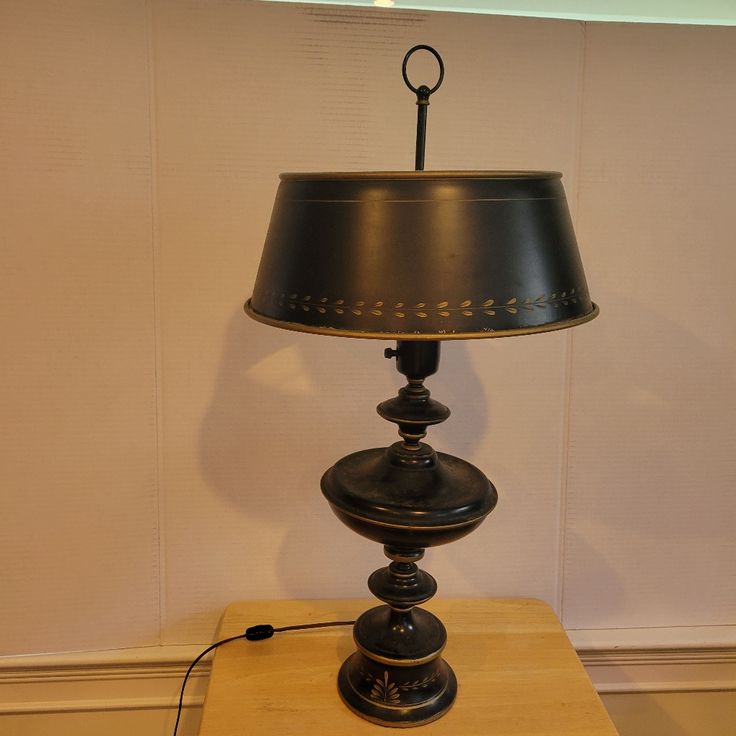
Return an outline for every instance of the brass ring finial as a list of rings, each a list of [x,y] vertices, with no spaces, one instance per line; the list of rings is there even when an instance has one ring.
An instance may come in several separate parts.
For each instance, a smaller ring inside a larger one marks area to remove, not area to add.
[[[431,53],[437,61],[439,66],[439,77],[435,85],[429,89],[428,94],[432,94],[439,88],[442,83],[444,75],[444,66],[442,58],[434,48],[428,45],[420,44],[411,48],[405,55],[402,66],[402,75],[406,85],[414,94],[419,94],[419,88],[414,87],[409,80],[407,72],[407,65],[410,58],[414,53],[420,50],[425,50]]]

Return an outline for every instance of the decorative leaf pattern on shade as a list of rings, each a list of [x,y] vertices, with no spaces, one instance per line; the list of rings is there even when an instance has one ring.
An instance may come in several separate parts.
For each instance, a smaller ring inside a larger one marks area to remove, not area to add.
[[[491,297],[478,304],[466,299],[454,304],[447,300],[441,301],[434,306],[428,306],[426,301],[408,305],[403,301],[395,302],[389,307],[385,307],[385,301],[368,302],[364,300],[358,300],[350,303],[342,297],[331,302],[328,297],[321,297],[316,304],[311,295],[283,294],[278,295],[279,306],[287,306],[292,310],[315,311],[322,315],[331,312],[341,315],[348,311],[357,316],[369,316],[382,317],[385,311],[398,318],[410,316],[425,318],[436,315],[447,318],[453,316],[471,317],[478,313],[493,317],[499,313],[516,314],[521,310],[532,311],[577,303],[576,289],[572,289],[549,295],[543,294],[535,298],[529,297],[521,299],[513,296],[502,303]]]

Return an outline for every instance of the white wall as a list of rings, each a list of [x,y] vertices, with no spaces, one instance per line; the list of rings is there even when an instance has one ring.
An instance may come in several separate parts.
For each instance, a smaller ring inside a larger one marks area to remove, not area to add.
[[[526,168],[562,170],[592,291],[602,317],[572,332],[445,346],[442,371],[428,383],[435,396],[452,407],[453,419],[429,435],[436,448],[461,455],[484,469],[500,490],[499,508],[471,538],[427,555],[443,595],[533,595],[553,603],[570,630],[604,630],[623,641],[647,631],[648,643],[733,643],[736,396],[732,292],[736,269],[731,204],[736,166],[736,29],[603,25],[532,19],[189,0],[35,2],[0,4],[0,169],[6,206],[0,209],[2,308],[2,583],[0,649],[5,655],[210,642],[222,608],[233,599],[364,596],[367,573],[383,563],[381,550],[344,529],[331,515],[317,488],[321,472],[347,451],[392,442],[393,430],[373,410],[401,384],[378,343],[300,336],[250,323],[240,308],[251,288],[280,170],[411,169],[415,106],[399,75],[402,56],[413,43],[433,43],[445,58],[447,77],[430,108],[427,168]]]

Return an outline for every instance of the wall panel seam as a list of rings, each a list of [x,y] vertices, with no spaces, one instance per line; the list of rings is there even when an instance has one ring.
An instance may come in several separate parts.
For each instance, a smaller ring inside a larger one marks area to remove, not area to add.
[[[154,344],[155,438],[155,488],[157,504],[157,515],[156,524],[158,549],[157,567],[158,587],[158,615],[157,638],[158,643],[162,642],[165,613],[165,551],[164,544],[165,532],[163,523],[162,468],[163,425],[162,420],[162,361],[160,327],[160,252],[158,190],[158,162],[156,108],[155,49],[153,14],[153,0],[145,0],[145,24],[147,40],[148,100],[148,116],[150,168],[151,245],[152,255],[153,326]]]
[[[566,547],[570,451],[574,334],[570,329],[566,335],[564,397],[561,461],[560,502],[558,527],[557,602],[557,612],[560,620],[564,622]],[[580,23],[581,31],[578,70],[576,124],[574,146],[574,192],[573,197],[575,204],[574,214],[577,227],[579,221],[581,160],[582,156],[582,139],[587,29],[587,22]]]

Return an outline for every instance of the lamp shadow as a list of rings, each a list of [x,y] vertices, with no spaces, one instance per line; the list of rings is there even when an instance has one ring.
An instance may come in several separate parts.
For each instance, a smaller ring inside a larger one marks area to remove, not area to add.
[[[278,566],[280,589],[287,598],[314,598],[367,597],[366,576],[387,562],[377,544],[358,537],[336,520],[318,488],[321,475],[342,456],[365,448],[386,446],[398,440],[395,427],[381,419],[374,409],[382,400],[394,396],[405,380],[395,369],[395,362],[383,359],[383,350],[391,341],[329,338],[269,328],[254,322],[238,310],[230,319],[212,398],[199,431],[200,466],[208,483],[235,513],[262,520],[267,527],[281,529],[272,542],[279,545]],[[463,404],[463,432],[455,435],[448,429],[447,438],[453,437],[452,452],[472,454],[485,425],[487,410],[479,378],[473,371],[462,343],[444,351],[441,371],[427,381],[434,396],[442,402]],[[249,589],[242,590],[243,598],[262,598],[265,577],[272,577],[274,570],[251,572]],[[431,444],[444,445],[444,430],[435,426]],[[248,557],[248,542],[243,542],[242,558]]]
[[[392,361],[382,361],[383,341],[319,337],[263,327],[237,311],[230,317],[214,392],[200,432],[200,460],[206,480],[237,514],[262,520],[277,531],[272,544],[279,547],[277,569],[283,597],[365,597],[365,577],[384,562],[379,548],[338,524],[318,491],[321,474],[343,455],[369,447],[386,446],[397,439],[394,428],[379,418],[374,407],[404,384]],[[663,488],[647,488],[634,503],[604,504],[577,515],[569,540],[594,532],[645,548],[649,560],[671,555],[667,545],[676,537],[680,556],[687,556],[694,571],[707,564],[712,540],[703,538],[703,529],[720,528],[715,518],[728,513],[717,477],[724,471],[707,463],[715,442],[727,441],[711,427],[729,425],[733,402],[724,397],[723,388],[733,382],[731,353],[717,349],[675,321],[615,292],[601,290],[602,316],[575,341],[573,373],[574,402],[586,401],[588,405],[575,411],[573,432],[585,438],[605,437],[604,443],[619,450],[602,447],[592,471],[587,463],[585,486],[631,496],[633,489],[621,486],[622,475],[635,484],[639,475],[666,478]],[[489,431],[490,404],[463,342],[444,343],[440,371],[426,381],[434,397],[459,411],[445,424],[432,428],[428,441],[439,450],[474,460],[480,438]],[[519,594],[497,585],[488,559],[469,560],[462,541],[443,550],[465,587],[482,595]],[[572,570],[579,586],[618,592],[604,603],[612,614],[629,606],[614,567],[586,554],[587,563]],[[243,597],[263,597],[264,579],[275,571],[254,572]],[[580,457],[572,451],[569,472],[575,494],[583,492],[576,465]],[[652,514],[659,515],[659,539],[652,538]],[[619,400],[618,417],[612,422],[610,396]],[[493,514],[477,534],[492,534]],[[697,401],[689,400],[696,374],[699,389]],[[697,486],[700,503],[693,509],[691,494]],[[620,447],[636,448],[636,457],[620,451]],[[493,471],[481,460],[478,464],[493,479]],[[502,499],[518,489],[500,489]],[[693,514],[709,517],[692,525]],[[243,542],[243,557],[248,557],[248,542]],[[648,513],[638,513],[639,504],[645,504]],[[666,565],[661,558],[652,573]]]

